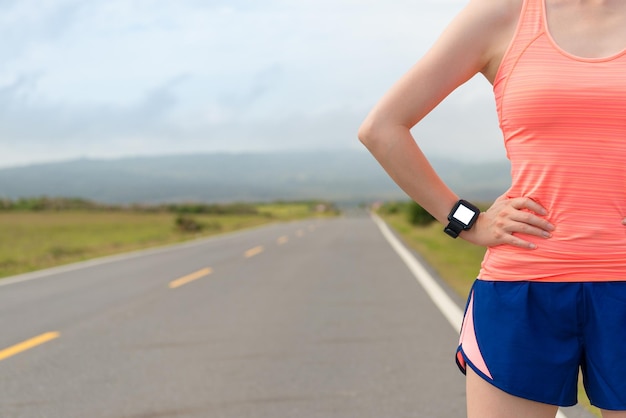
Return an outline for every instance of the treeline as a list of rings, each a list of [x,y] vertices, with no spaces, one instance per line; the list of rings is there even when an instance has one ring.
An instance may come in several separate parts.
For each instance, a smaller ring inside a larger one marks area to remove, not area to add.
[[[229,203],[225,204],[189,203],[146,204],[114,205],[100,203],[80,198],[48,197],[36,197],[34,198],[24,198],[15,200],[5,199],[0,199],[0,211],[82,211],[120,211],[173,213],[183,215],[260,215],[259,204],[249,203]],[[308,206],[311,212],[336,212],[337,210],[333,203],[322,201],[309,201],[285,202],[281,201],[271,203],[275,205],[282,205],[303,204]]]
[[[404,215],[409,223],[416,226],[426,226],[436,221],[436,219],[422,207],[414,201],[392,201],[376,205],[376,210],[382,214],[399,214]],[[486,211],[491,205],[491,203],[478,201],[473,203],[482,211]]]
[[[430,224],[436,220],[435,218],[422,207],[414,201],[406,201],[401,202],[388,202],[381,205],[378,209],[382,214],[404,214],[409,223],[416,226],[425,226]]]
[[[23,198],[15,200],[7,199],[0,199],[0,211],[51,211],[74,210],[114,210],[118,208],[93,202],[88,200],[77,198],[60,198],[39,197],[35,198]]]

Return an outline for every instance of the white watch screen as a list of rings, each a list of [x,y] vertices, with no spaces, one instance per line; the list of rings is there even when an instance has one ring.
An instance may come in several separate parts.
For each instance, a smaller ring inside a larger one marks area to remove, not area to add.
[[[469,225],[471,221],[475,214],[475,212],[464,206],[463,205],[459,205],[459,206],[453,215],[453,217],[461,222],[466,225]]]

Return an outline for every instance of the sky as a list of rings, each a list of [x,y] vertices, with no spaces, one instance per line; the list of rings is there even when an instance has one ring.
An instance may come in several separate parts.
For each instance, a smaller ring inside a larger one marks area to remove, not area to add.
[[[466,0],[0,0],[0,168],[80,158],[106,158],[195,153],[364,149],[356,135],[360,123],[384,92],[426,52]],[[505,158],[490,85],[479,75],[451,95],[412,131],[427,156],[445,156],[482,161]]]

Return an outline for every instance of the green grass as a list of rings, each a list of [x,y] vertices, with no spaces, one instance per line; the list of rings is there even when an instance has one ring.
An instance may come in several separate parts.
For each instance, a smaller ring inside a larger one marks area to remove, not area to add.
[[[304,202],[300,203],[273,203],[261,204],[257,206],[259,213],[265,216],[280,220],[284,220],[303,219],[311,216],[312,212],[316,208],[312,208],[310,203]]]
[[[485,249],[474,245],[460,239],[454,240],[443,233],[443,226],[436,222],[428,226],[422,227],[416,227],[410,224],[405,213],[400,212],[392,214],[379,214],[385,221],[401,235],[406,244],[418,252],[450,287],[462,297],[466,298],[473,282],[478,274]],[[601,417],[600,410],[590,405],[581,383],[579,385],[579,403],[584,406],[596,416]]]
[[[287,204],[257,205],[259,214],[243,215],[189,215],[196,221],[206,227],[199,232],[185,232],[178,229],[175,222],[177,215],[173,213],[158,213],[123,211],[86,211],[0,212],[0,278],[41,269],[103,256],[179,242],[261,225],[273,222],[301,219],[315,215],[307,204]]]

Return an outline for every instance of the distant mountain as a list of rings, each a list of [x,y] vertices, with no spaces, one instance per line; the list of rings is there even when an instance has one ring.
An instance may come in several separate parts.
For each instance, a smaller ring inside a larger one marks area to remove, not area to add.
[[[222,153],[172,156],[124,158],[115,160],[83,159],[65,162],[0,169],[0,198],[11,198],[46,196],[78,197],[105,203],[154,203],[190,201],[215,202],[326,199],[338,202],[376,200],[405,199],[405,195],[388,177],[370,154],[359,151],[331,151],[325,152],[246,153],[236,154]],[[433,164],[455,191],[467,198],[479,200],[491,200],[505,190],[509,181],[509,168],[507,163],[467,164],[444,160],[434,160]]]

